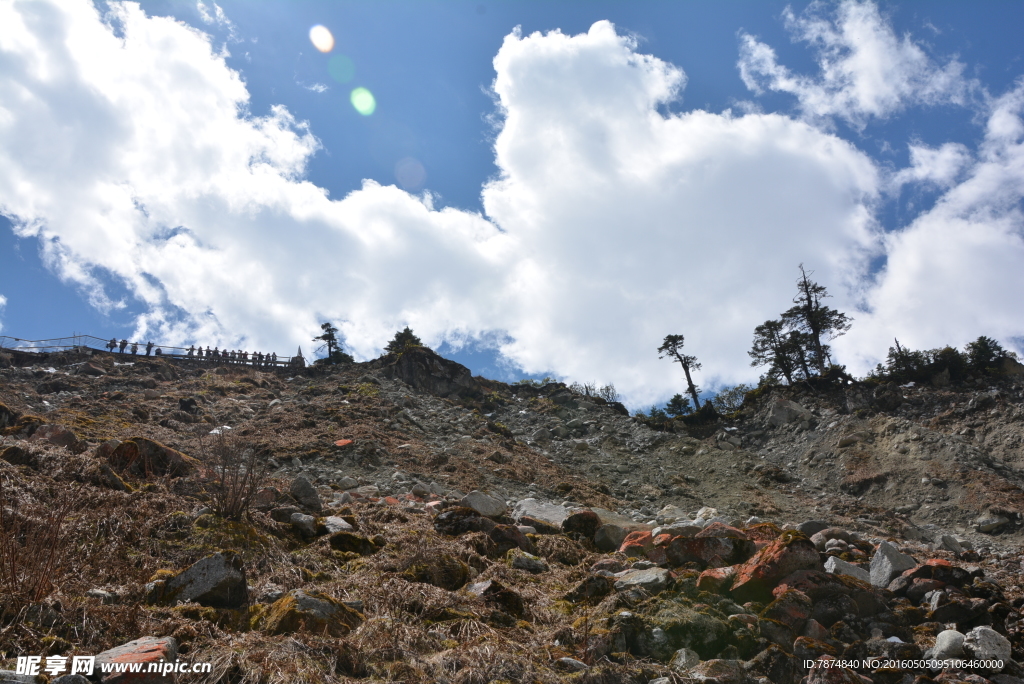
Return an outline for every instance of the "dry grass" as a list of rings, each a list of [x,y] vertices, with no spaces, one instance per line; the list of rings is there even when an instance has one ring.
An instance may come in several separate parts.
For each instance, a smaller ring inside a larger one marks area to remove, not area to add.
[[[207,470],[208,489],[212,497],[213,509],[217,515],[227,520],[240,521],[249,512],[256,494],[266,481],[269,467],[269,449],[257,434],[243,436],[221,433],[200,438],[200,458]]]
[[[75,505],[77,499],[75,490],[50,490],[43,501],[33,497],[27,488],[19,486],[19,479],[11,472],[0,473],[0,588],[4,596],[0,616],[7,618],[20,614],[30,605],[40,602],[54,591],[56,583],[67,569],[67,537],[62,532],[62,526]]]

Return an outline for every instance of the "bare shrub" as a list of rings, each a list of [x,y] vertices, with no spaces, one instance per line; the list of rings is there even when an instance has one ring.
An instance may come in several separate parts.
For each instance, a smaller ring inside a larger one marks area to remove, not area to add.
[[[66,489],[59,492],[50,492],[50,501],[36,501],[27,491],[19,489],[9,475],[0,475],[0,593],[4,598],[3,612],[8,616],[17,614],[26,606],[41,601],[56,589],[55,580],[63,574],[68,537],[62,533],[62,525],[72,510],[76,498],[73,490]]]
[[[260,441],[258,435],[242,436],[222,433],[200,437],[200,457],[207,469],[208,487],[211,495],[214,512],[223,519],[239,521],[246,515],[252,505],[255,496],[265,482],[269,471],[267,447]]]

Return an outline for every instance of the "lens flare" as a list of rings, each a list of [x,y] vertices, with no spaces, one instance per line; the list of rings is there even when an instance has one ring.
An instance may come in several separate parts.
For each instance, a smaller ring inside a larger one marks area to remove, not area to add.
[[[372,93],[366,88],[361,87],[353,89],[349,98],[356,111],[365,116],[373,114],[376,108],[376,102]]]
[[[334,38],[329,29],[322,25],[316,25],[311,28],[309,32],[309,37],[312,43],[317,50],[324,53],[330,52],[333,48],[335,43]]]
[[[417,159],[413,157],[407,157],[398,161],[395,166],[394,174],[400,185],[406,190],[417,190],[423,187],[426,179],[426,171],[421,162]]]
[[[343,84],[351,81],[355,74],[355,66],[352,59],[342,54],[336,54],[331,57],[328,62],[328,71],[331,77],[336,81]]]

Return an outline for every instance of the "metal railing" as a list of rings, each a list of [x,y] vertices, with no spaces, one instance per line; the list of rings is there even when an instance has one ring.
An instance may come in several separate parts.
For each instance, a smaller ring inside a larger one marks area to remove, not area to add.
[[[265,353],[260,360],[255,352],[247,352],[223,350],[208,354],[207,349],[192,347],[188,348],[154,344],[147,354],[147,344],[114,339],[108,340],[89,335],[75,334],[69,337],[40,340],[28,340],[0,334],[0,350],[5,350],[36,353],[49,353],[65,351],[88,351],[110,353],[114,355],[136,358],[162,358],[214,365],[243,365],[257,367],[287,367],[295,365],[304,366],[306,362],[303,356],[283,357]],[[111,342],[115,343],[111,350]]]

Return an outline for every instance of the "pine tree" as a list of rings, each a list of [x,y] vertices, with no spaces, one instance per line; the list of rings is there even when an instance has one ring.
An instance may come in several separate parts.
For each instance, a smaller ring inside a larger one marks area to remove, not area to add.
[[[825,287],[810,280],[810,274],[800,265],[801,277],[797,280],[798,293],[792,302],[796,305],[782,314],[782,320],[790,330],[796,331],[802,334],[800,341],[802,349],[807,350],[808,362],[815,367],[819,374],[824,374],[831,361],[829,346],[824,341],[835,339],[848,331],[851,325],[851,320],[847,315],[823,305],[822,300],[830,296]]]
[[[394,338],[389,342],[385,349],[386,353],[400,353],[409,347],[422,346],[422,342],[418,336],[417,337],[407,325],[403,330],[396,333]]]
[[[692,382],[691,371],[701,370],[701,364],[697,362],[696,357],[691,355],[685,355],[681,353],[684,342],[684,335],[667,335],[658,350],[660,354],[659,358],[671,357],[682,366],[687,380],[688,391],[693,400],[695,408],[699,411],[701,406],[698,396],[699,390]]]
[[[666,405],[665,411],[669,416],[676,417],[688,414],[692,412],[692,406],[689,398],[683,396],[677,392],[669,401]]]

